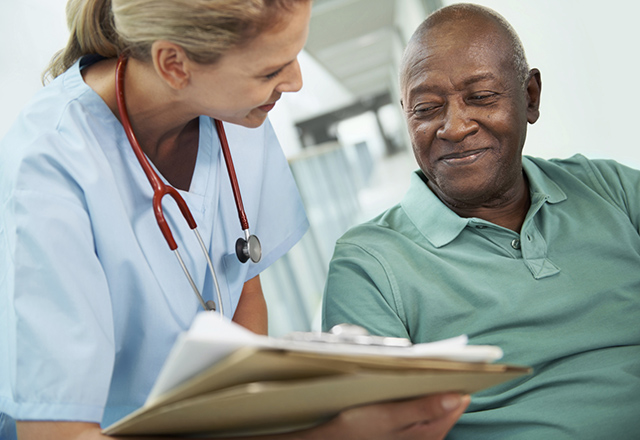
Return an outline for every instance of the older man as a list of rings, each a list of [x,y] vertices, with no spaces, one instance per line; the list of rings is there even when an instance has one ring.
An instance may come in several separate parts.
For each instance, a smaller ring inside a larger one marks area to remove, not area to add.
[[[591,161],[579,155],[567,160],[545,160],[521,156],[528,124],[538,120],[541,89],[540,71],[528,67],[520,41],[510,25],[495,12],[475,5],[452,5],[431,15],[417,30],[406,49],[401,70],[401,94],[415,156],[420,168],[412,177],[411,187],[402,201],[378,217],[349,231],[338,241],[327,282],[323,314],[325,329],[342,322],[360,324],[375,334],[410,338],[414,342],[426,342],[467,333],[472,344],[491,344],[503,347],[505,362],[534,366],[534,374],[479,393],[448,437],[455,439],[640,439],[640,173],[611,161]]]

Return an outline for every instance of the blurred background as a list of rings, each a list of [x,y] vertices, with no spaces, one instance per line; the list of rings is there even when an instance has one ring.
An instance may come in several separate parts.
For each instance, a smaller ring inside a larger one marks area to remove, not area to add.
[[[399,201],[408,187],[410,173],[416,168],[399,105],[397,73],[402,50],[414,30],[431,11],[456,2],[440,0],[314,0],[310,34],[305,50],[299,55],[305,85],[299,93],[284,96],[270,115],[301,192],[312,227],[300,243],[261,276],[269,307],[271,335],[278,336],[296,330],[319,330],[322,288],[335,242],[349,227],[371,218]],[[640,150],[635,132],[637,125],[636,78],[640,65],[637,55],[640,33],[636,22],[640,12],[640,3],[629,0],[611,0],[605,3],[598,0],[482,0],[474,2],[493,8],[510,21],[522,39],[530,65],[541,69],[543,84],[541,119],[530,128],[524,153],[547,158],[567,157],[580,152],[591,158],[611,158],[640,169]],[[65,45],[68,36],[64,16],[65,0],[0,0],[0,138],[6,131],[21,108],[41,86],[40,76],[53,53]]]

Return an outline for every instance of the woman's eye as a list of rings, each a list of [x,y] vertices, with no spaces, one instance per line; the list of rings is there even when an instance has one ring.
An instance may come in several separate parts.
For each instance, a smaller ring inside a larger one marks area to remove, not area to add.
[[[276,77],[281,73],[282,69],[278,69],[278,70],[265,76],[266,79],[271,80],[269,79],[274,79]]]

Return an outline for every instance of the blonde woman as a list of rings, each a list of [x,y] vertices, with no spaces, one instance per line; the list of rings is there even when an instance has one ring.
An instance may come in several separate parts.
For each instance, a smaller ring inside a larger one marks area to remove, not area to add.
[[[54,58],[48,72],[54,79],[33,98],[0,145],[0,437],[20,439],[101,439],[100,425],[107,426],[142,405],[178,333],[187,329],[201,306],[157,226],[152,207],[153,193],[123,127],[123,117],[116,95],[116,69],[121,73],[122,100],[138,144],[164,182],[176,188],[191,211],[215,268],[220,294],[216,297],[213,279],[199,245],[173,202],[163,202],[164,213],[179,244],[184,261],[205,301],[216,301],[228,317],[258,333],[267,333],[266,309],[258,274],[288,250],[303,234],[308,224],[288,166],[266,115],[284,92],[295,92],[302,86],[297,56],[306,41],[311,5],[310,0],[70,0],[67,9],[71,38],[66,48]],[[278,438],[442,438],[465,408],[468,400],[454,394],[354,409],[317,428]],[[248,220],[262,244],[262,258],[256,263],[242,263],[235,255],[236,240],[242,233],[213,118],[224,123]]]

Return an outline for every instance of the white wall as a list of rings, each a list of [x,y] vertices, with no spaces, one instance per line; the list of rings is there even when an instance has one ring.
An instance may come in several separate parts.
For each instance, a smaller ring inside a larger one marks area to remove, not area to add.
[[[545,0],[525,1],[503,0],[477,0],[476,3],[492,8],[504,16],[513,26],[520,36],[525,48],[530,65],[540,69],[542,76],[542,93],[541,116],[538,122],[529,128],[525,153],[548,158],[565,157],[580,152],[592,158],[613,158],[640,169],[640,144],[636,135],[640,113],[640,107],[637,103],[637,76],[640,69],[638,50],[640,43],[640,30],[636,21],[640,15],[640,3],[633,0],[611,0],[606,2],[591,0]]]
[[[0,138],[4,135],[20,110],[37,90],[42,86],[40,78],[53,54],[64,46],[68,37],[64,11],[66,0],[0,0]]]
[[[640,34],[636,21],[640,14],[640,3],[633,0],[611,0],[607,2],[592,0],[478,0],[478,3],[494,8],[510,21],[521,36],[531,65],[541,69],[543,82],[542,118],[529,130],[529,138],[525,152],[544,157],[565,157],[580,151],[591,157],[609,157],[640,168],[640,149],[635,133],[639,111],[634,80],[640,67],[637,54]],[[53,53],[65,44],[67,36],[64,15],[65,0],[0,0],[0,136],[4,135],[19,110],[40,86],[40,75]],[[305,95],[291,101],[284,114],[273,115],[277,130],[291,142],[283,142],[295,151],[295,135],[286,128],[286,112],[299,112],[308,101],[316,105],[324,100],[328,108],[327,98],[340,100],[335,96],[328,95],[306,74]]]

